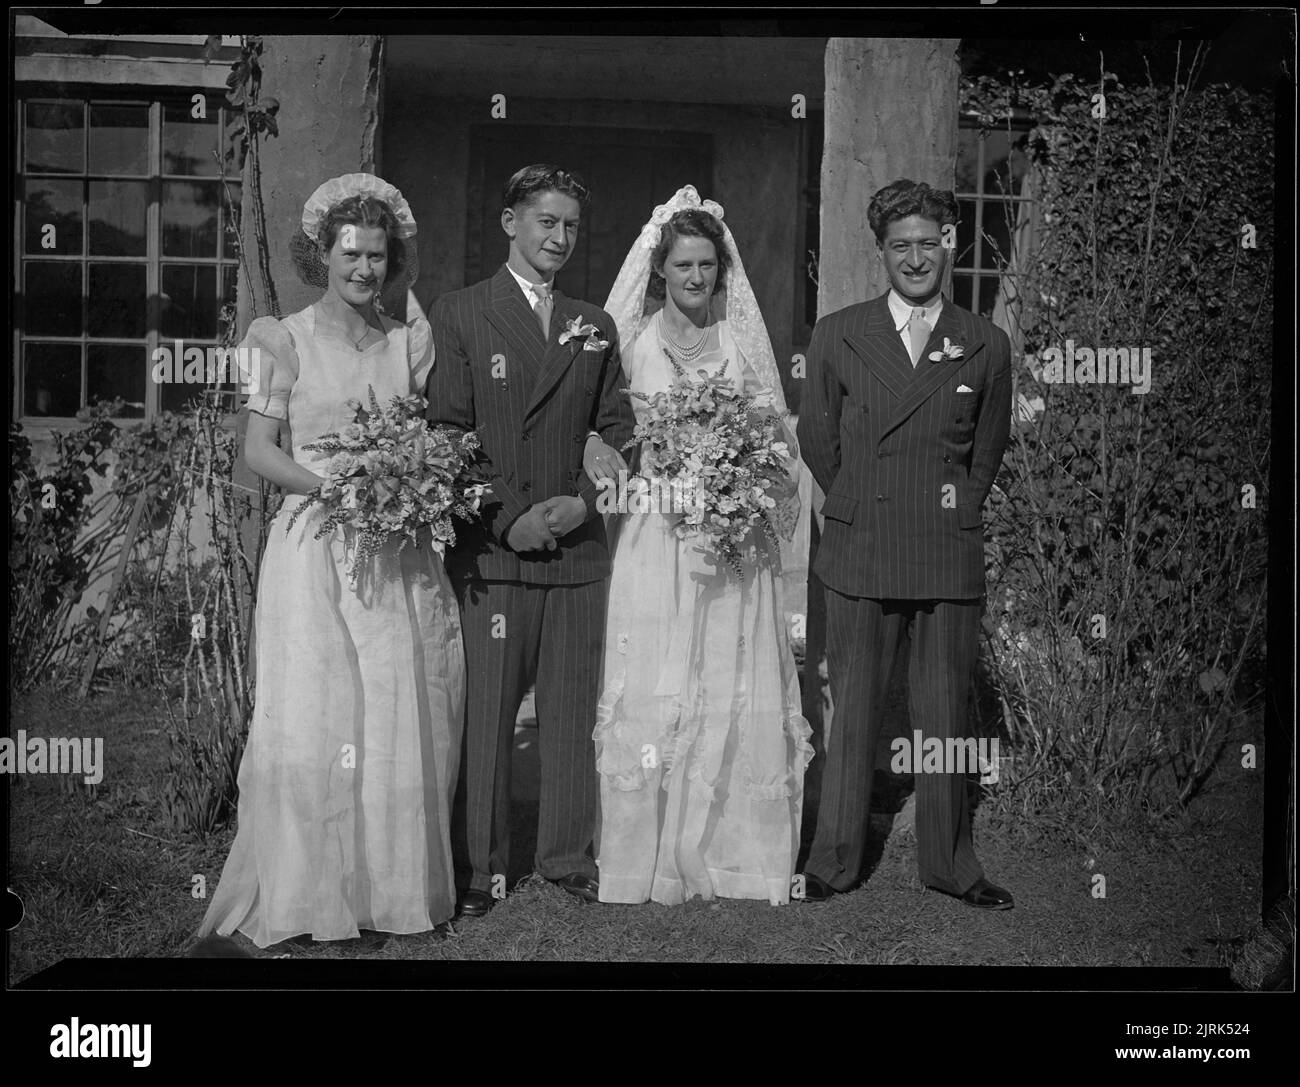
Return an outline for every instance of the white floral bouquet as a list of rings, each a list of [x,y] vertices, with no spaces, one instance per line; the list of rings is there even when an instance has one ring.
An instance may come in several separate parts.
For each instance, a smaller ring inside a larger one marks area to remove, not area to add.
[[[788,468],[789,447],[769,395],[750,395],[736,388],[726,377],[726,363],[715,376],[699,369],[699,381],[689,378],[683,368],[670,358],[675,376],[669,388],[650,395],[630,389],[629,394],[647,402],[648,410],[625,449],[642,442],[642,473],[668,480],[676,490],[693,495],[693,502],[685,503],[673,527],[677,538],[703,537],[706,546],[742,580],[746,538],[756,528],[774,546],[756,549],[752,559],[758,564],[779,565],[777,530],[774,520],[779,501],[789,495],[793,485]]]
[[[486,484],[472,473],[479,442],[476,433],[429,427],[424,414],[427,401],[421,396],[393,397],[388,407],[380,409],[372,386],[369,390],[369,411],[354,399],[347,402],[356,414],[354,422],[309,444],[304,449],[330,453],[325,482],[308,494],[289,519],[289,528],[308,507],[319,503],[327,512],[314,537],[320,539],[341,526],[355,530],[356,544],[346,575],[354,592],[362,566],[379,553],[390,536],[401,535],[399,553],[410,543],[418,545],[417,532],[428,526],[432,545],[439,555],[456,540],[453,517],[468,521],[477,519]]]

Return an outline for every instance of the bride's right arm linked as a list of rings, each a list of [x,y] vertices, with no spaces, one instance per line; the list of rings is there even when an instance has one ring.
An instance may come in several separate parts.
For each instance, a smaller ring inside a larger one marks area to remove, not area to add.
[[[631,438],[635,423],[630,403],[622,391],[626,383],[622,366],[617,330],[606,313],[593,321],[607,340],[600,368],[596,396],[588,423],[590,429],[584,446],[583,467],[578,473],[575,483],[576,494],[556,495],[538,505],[543,512],[544,524],[556,539],[560,539],[597,515],[598,480],[591,469],[598,462],[612,479],[618,468],[626,469],[626,463],[616,448]]]

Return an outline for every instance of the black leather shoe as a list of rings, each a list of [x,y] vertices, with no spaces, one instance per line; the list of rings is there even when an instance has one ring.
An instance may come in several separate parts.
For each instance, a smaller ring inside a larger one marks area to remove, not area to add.
[[[975,908],[999,910],[1013,908],[1014,900],[1010,892],[991,883],[982,877],[963,894],[954,895],[939,888],[931,888],[958,898],[962,902]]]
[[[838,892],[832,887],[814,874],[805,872],[801,874],[804,880],[804,892],[801,900],[815,902],[826,901]]]
[[[589,903],[595,903],[599,901],[598,884],[597,880],[578,873],[573,873],[563,877],[549,881],[580,900]]]
[[[461,897],[458,904],[457,916],[474,918],[484,916],[493,908],[497,900],[490,894],[484,891],[471,889],[465,892]]]
[[[186,957],[201,958],[222,958],[253,957],[231,937],[211,934],[202,938],[186,952]]]

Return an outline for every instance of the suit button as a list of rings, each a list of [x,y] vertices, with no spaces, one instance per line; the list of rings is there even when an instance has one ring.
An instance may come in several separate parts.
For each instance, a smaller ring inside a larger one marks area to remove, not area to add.
[[[877,455],[879,459],[883,460],[886,455],[883,451],[879,451]]]
[[[521,484],[521,489],[526,492],[531,491],[531,482],[525,482]]]
[[[573,439],[572,439],[574,443],[581,443],[583,440],[583,436],[579,435],[574,435]]]
[[[531,437],[531,433],[527,431],[524,431],[521,436],[523,441],[529,441]]]
[[[868,414],[868,409],[865,405],[860,408],[860,412],[863,414]]]
[[[588,386],[585,390],[585,394],[589,395],[593,394],[593,389],[589,387]]]
[[[884,495],[878,494],[876,497],[877,502],[882,502],[886,500]]]
[[[945,454],[942,461],[946,464],[951,463],[951,459],[950,455]]]

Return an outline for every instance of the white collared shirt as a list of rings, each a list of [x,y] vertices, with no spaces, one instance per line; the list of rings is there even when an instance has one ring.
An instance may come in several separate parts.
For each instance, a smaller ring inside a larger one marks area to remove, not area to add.
[[[891,287],[888,293],[888,305],[897,330],[901,338],[905,351],[909,358],[911,354],[911,343],[907,328],[914,305],[903,298]],[[933,301],[923,308],[926,321],[932,333],[936,326],[943,303],[942,295],[937,293]]]
[[[531,309],[535,309],[540,297],[539,293],[535,289],[536,285],[522,277],[506,264],[507,269],[519,285],[523,291]],[[550,286],[554,291],[553,281],[543,285]]]

